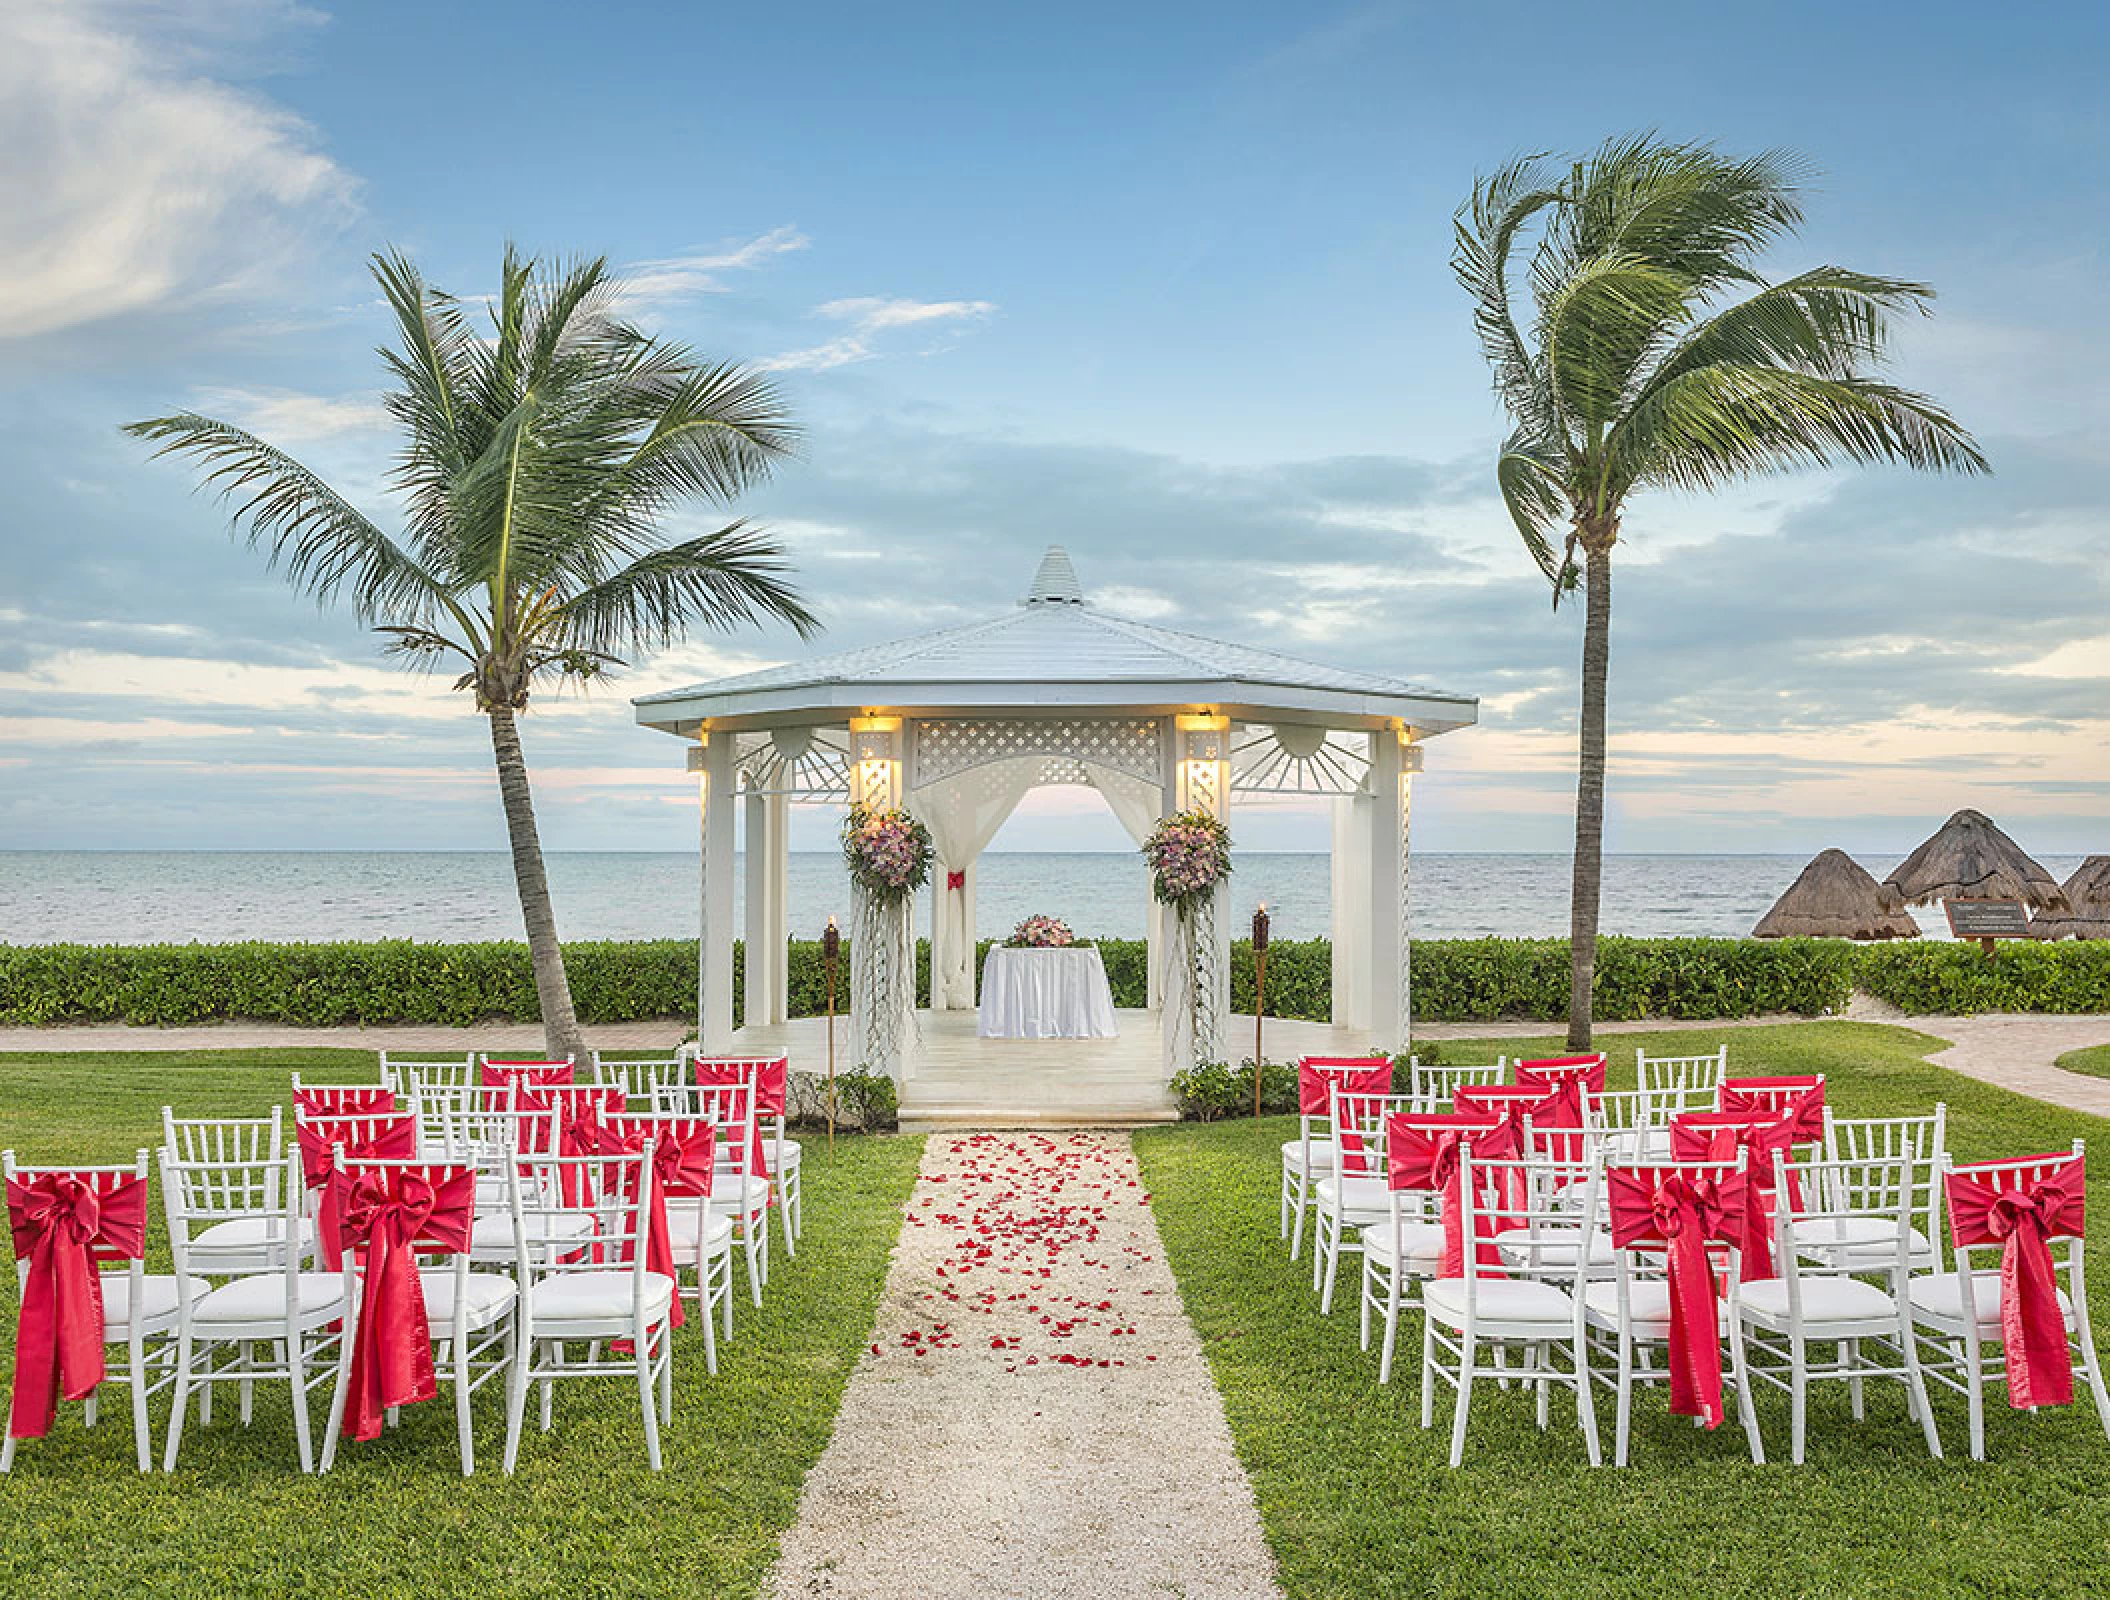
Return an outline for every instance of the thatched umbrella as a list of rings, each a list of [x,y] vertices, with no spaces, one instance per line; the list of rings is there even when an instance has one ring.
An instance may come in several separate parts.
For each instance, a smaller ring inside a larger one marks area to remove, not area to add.
[[[1874,877],[1840,849],[1826,849],[1812,861],[1755,927],[1753,937],[1774,938],[1797,936],[1875,940],[1919,937],[1920,929],[1912,917],[1895,904],[1888,904]]]
[[[2034,911],[2066,911],[2068,902],[2055,879],[1982,813],[1967,808],[1956,813],[1884,880],[1882,888],[1899,903],[1918,905],[1949,899],[2018,899]]]
[[[2069,911],[2043,913],[2033,920],[2032,931],[2042,939],[2077,938],[2110,939],[2110,855],[2094,855],[2087,858],[2064,883],[2063,891],[2069,903]]]

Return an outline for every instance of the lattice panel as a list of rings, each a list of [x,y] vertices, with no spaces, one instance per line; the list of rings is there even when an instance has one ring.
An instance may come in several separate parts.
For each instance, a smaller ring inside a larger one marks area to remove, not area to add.
[[[1329,795],[1350,795],[1365,792],[1371,765],[1367,734],[1338,732],[1300,726],[1240,725],[1232,744],[1233,792]]]
[[[848,738],[844,730],[823,728],[786,728],[763,734],[741,735],[736,766],[741,788],[748,793],[782,794],[795,799],[847,804],[849,799]]]
[[[1037,756],[1110,768],[1152,783],[1162,782],[1159,724],[1150,718],[1053,718],[992,720],[953,719],[918,722],[916,730],[916,768],[911,787],[920,788],[988,763]]]

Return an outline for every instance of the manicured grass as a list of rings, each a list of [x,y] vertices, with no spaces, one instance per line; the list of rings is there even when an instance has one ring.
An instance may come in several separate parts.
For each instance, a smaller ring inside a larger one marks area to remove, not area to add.
[[[1633,1467],[1591,1471],[1569,1405],[1556,1398],[1551,1432],[1535,1432],[1528,1395],[1477,1384],[1464,1467],[1447,1469],[1449,1391],[1440,1391],[1436,1430],[1418,1428],[1419,1318],[1402,1321],[1401,1361],[1389,1390],[1375,1385],[1376,1357],[1358,1350],[1355,1274],[1346,1263],[1333,1317],[1320,1319],[1306,1260],[1292,1265],[1276,1232],[1279,1149],[1293,1118],[1143,1130],[1134,1141],[1186,1307],[1205,1343],[1289,1596],[1552,1596],[2051,1596],[2110,1592],[2110,1445],[2088,1404],[2031,1417],[1988,1406],[1988,1462],[1967,1460],[1962,1400],[1939,1392],[1935,1402],[1950,1460],[1930,1462],[1897,1383],[1871,1386],[1868,1421],[1853,1424],[1840,1383],[1813,1390],[1809,1465],[1751,1467],[1735,1418],[1715,1435],[1670,1418],[1660,1389],[1637,1400]],[[1614,1087],[1631,1082],[1634,1047],[1681,1055],[1728,1043],[1734,1072],[1823,1071],[1842,1115],[1904,1114],[1947,1102],[1951,1146],[1963,1159],[2061,1149],[2078,1135],[2110,1151],[2110,1124],[1977,1084],[1920,1059],[1940,1043],[1906,1029],[1847,1023],[1810,1023],[1723,1032],[1624,1036],[1610,1040]],[[1771,1454],[1786,1461],[1786,1398],[1762,1391],[1758,1403]],[[2110,1260],[2089,1250],[2097,1327],[2110,1329]],[[2103,1236],[2110,1167],[2098,1163],[2089,1207]],[[1554,1039],[1489,1041],[1486,1054],[1548,1053]],[[1598,1418],[1610,1452],[1611,1397],[1601,1391]],[[1445,1045],[1445,1059],[1473,1060],[1472,1047]]]
[[[2067,1071],[2099,1077],[2110,1077],[2110,1044],[2070,1050],[2057,1058],[2055,1065]]]
[[[347,1444],[328,1478],[299,1475],[284,1385],[259,1393],[255,1426],[234,1426],[232,1392],[221,1395],[213,1428],[199,1428],[194,1407],[176,1475],[137,1476],[122,1389],[91,1434],[68,1406],[50,1438],[21,1446],[13,1476],[0,1479],[0,1592],[8,1596],[304,1594],[357,1595],[742,1595],[755,1589],[796,1509],[800,1483],[828,1438],[842,1390],[869,1330],[922,1141],[896,1138],[838,1139],[834,1164],[811,1137],[806,1142],[806,1231],[795,1261],[776,1253],[762,1311],[741,1300],[716,1379],[707,1376],[694,1326],[677,1334],[673,1426],[664,1432],[666,1471],[647,1471],[634,1386],[618,1381],[559,1384],[555,1432],[526,1431],[516,1477],[499,1472],[504,1428],[498,1385],[478,1393],[476,1477],[460,1477],[447,1389],[438,1403],[408,1408],[402,1428],[368,1445]],[[365,1051],[0,1054],[0,1141],[26,1160],[121,1160],[156,1141],[163,1103],[183,1114],[250,1114],[284,1097],[290,1070],[325,1081],[370,1081],[375,1061]],[[12,1367],[13,1273],[6,1276],[0,1391]],[[328,1390],[313,1397],[318,1443]],[[155,1410],[157,1449],[166,1405]]]

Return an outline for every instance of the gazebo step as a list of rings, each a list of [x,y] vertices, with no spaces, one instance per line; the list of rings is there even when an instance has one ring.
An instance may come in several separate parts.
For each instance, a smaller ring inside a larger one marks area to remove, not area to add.
[[[1105,1128],[1120,1128],[1177,1122],[1180,1114],[1172,1106],[1120,1106],[1091,1109],[1022,1108],[1011,1105],[958,1103],[904,1106],[900,1114],[900,1129],[905,1134],[963,1130]]]

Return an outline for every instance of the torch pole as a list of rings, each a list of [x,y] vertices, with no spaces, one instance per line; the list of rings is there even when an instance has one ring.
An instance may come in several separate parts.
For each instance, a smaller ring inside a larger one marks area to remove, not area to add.
[[[832,1165],[836,1116],[836,1060],[834,1027],[836,1010],[837,978],[840,938],[835,919],[831,915],[822,940],[827,993],[827,1095],[826,1114],[829,1157]]]
[[[1264,901],[1253,915],[1252,944],[1255,969],[1254,1117],[1262,1115],[1262,1094],[1264,1071],[1263,1038],[1263,1023],[1265,1007],[1265,967],[1270,925]]]

